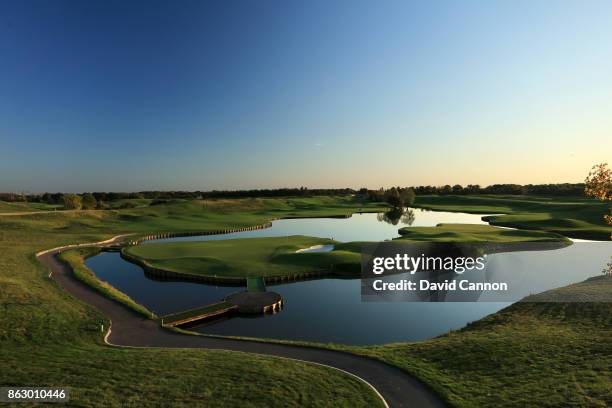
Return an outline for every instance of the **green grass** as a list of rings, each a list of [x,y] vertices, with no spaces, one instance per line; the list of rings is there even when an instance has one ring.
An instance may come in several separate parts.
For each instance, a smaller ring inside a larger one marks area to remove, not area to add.
[[[287,276],[288,277],[316,273],[323,273],[329,276],[360,276],[361,254],[362,242],[339,243],[329,239],[300,236],[253,238],[210,241],[191,241],[156,243],[126,247],[123,251],[129,256],[137,258],[141,262],[150,267],[184,274],[214,277],[231,277],[242,278]],[[410,227],[399,230],[404,236],[396,242],[417,242],[421,241],[438,242],[458,241],[465,242],[484,241],[505,243],[550,241],[571,242],[560,235],[538,231],[515,231],[483,225],[447,224],[437,227]],[[305,252],[299,253],[295,251],[317,245],[328,245],[335,244],[334,250],[327,252]]]
[[[415,242],[425,241],[430,242],[521,242],[558,241],[571,242],[566,238],[558,234],[539,231],[509,230],[486,225],[464,224],[440,224],[435,227],[405,227],[398,230],[401,236],[398,240],[405,240]]]
[[[138,407],[192,407],[196,406],[217,407],[274,407],[303,406],[322,407],[331,405],[347,407],[381,407],[382,403],[369,388],[358,380],[330,368],[294,361],[235,352],[199,350],[124,349],[80,342],[65,342],[36,346],[29,344],[2,344],[0,351],[1,370],[0,381],[1,386],[19,386],[30,385],[56,387],[71,386],[71,406]]]
[[[367,406],[378,403],[370,389],[350,377],[322,367],[247,354],[200,350],[146,350],[113,348],[103,345],[100,324],[108,325],[108,320],[92,308],[72,298],[47,277],[48,273],[35,259],[34,252],[65,244],[97,241],[122,233],[136,233],[203,231],[256,225],[275,217],[294,216],[341,216],[358,209],[375,210],[375,206],[345,198],[215,200],[183,202],[124,210],[69,212],[60,211],[22,216],[0,217],[0,254],[0,385],[72,386],[74,405],[88,406],[101,401],[108,406],[158,406],[170,400],[177,406],[197,404],[211,406],[231,405],[252,406],[322,405]],[[516,304],[452,334],[421,342],[345,349],[387,361],[423,379],[451,404],[462,407],[487,406],[610,406],[612,392],[611,303],[537,304]],[[525,198],[525,203],[482,202],[487,197],[479,197],[472,202],[451,204],[419,197],[419,202],[449,207],[440,209],[497,213],[505,205],[509,212],[552,213],[554,222],[571,217],[601,229],[596,217],[605,212],[588,200],[558,200],[546,205],[544,199]],[[351,260],[360,243],[338,244],[336,254]],[[590,296],[601,288],[592,283],[579,289]],[[279,254],[277,261],[294,262],[292,257],[305,254]],[[561,217],[557,205],[566,209],[568,217]],[[311,262],[318,264],[317,254],[312,253]]]
[[[0,213],[26,212],[39,211],[52,210],[62,208],[58,205],[52,205],[44,203],[17,202],[10,202],[0,201]]]
[[[494,225],[532,230],[543,230],[560,234],[574,238],[609,240],[612,233],[612,227],[606,225],[603,219],[604,214],[608,213],[608,204],[593,199],[581,198],[518,196],[479,195],[461,196],[418,196],[414,206],[441,211],[449,211],[479,213],[484,214],[504,214],[485,218]]]
[[[316,253],[296,253],[297,250],[316,245],[323,245],[335,243],[328,239],[298,236],[288,237],[254,238],[211,241],[202,241],[159,243],[133,246],[124,248],[124,252],[145,262],[148,266],[170,271],[196,275],[235,277],[264,277],[297,275],[326,269],[337,257],[328,255],[312,257]],[[324,260],[319,263],[311,259]]]
[[[415,343],[403,343],[366,347],[344,347],[340,348],[379,359],[401,368],[425,381],[451,405],[459,407],[493,406],[500,407],[554,407],[565,406],[588,407],[606,407],[612,404],[612,303],[580,303],[518,303],[459,330],[440,337]],[[601,277],[561,289],[566,300],[569,292],[575,293],[577,298],[594,300],[609,299],[612,292],[612,276]],[[552,299],[555,295],[550,291],[541,300]]]
[[[66,251],[61,253],[59,257],[62,261],[68,263],[72,268],[76,277],[90,286],[94,288],[104,295],[121,303],[127,306],[141,314],[149,318],[156,318],[156,315],[143,306],[137,303],[127,295],[106,282],[99,280],[95,274],[85,265],[84,260],[89,257],[96,255],[100,252],[98,248],[80,248]]]
[[[100,325],[108,326],[108,319],[92,308],[70,296],[48,278],[48,272],[35,258],[35,252],[61,245],[97,241],[122,233],[136,233],[202,231],[255,225],[286,214],[299,214],[302,207],[305,215],[343,215],[350,212],[350,198],[341,198],[337,200],[316,199],[296,200],[294,208],[292,199],[260,200],[220,200],[185,202],[126,210],[57,212],[19,216],[0,216],[0,362],[0,386],[16,385],[71,386],[74,406],[90,406],[97,402],[109,406],[159,406],[171,401],[174,406],[186,406],[195,403],[208,406],[279,406],[300,405],[323,406],[331,401],[346,407],[380,405],[375,393],[367,386],[352,377],[324,367],[248,354],[201,350],[146,350],[113,348],[103,344]],[[330,207],[315,209],[307,207],[328,202]]]

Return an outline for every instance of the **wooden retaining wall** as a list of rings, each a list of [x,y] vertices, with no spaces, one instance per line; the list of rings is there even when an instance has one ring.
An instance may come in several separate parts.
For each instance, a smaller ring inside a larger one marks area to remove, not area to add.
[[[136,245],[145,241],[170,238],[194,236],[220,235],[225,234],[242,232],[258,230],[270,228],[272,226],[272,222],[277,219],[272,219],[271,221],[263,224],[253,226],[230,229],[211,230],[188,232],[170,232],[149,234],[127,242],[130,245]]]
[[[248,279],[241,277],[232,277],[208,275],[200,275],[171,271],[150,266],[145,262],[140,259],[122,251],[119,253],[122,258],[143,268],[146,276],[154,280],[171,281],[181,281],[217,284],[231,286],[246,286]],[[306,280],[319,278],[329,276],[329,271],[322,270],[313,272],[296,274],[285,276],[274,276],[264,277],[265,285],[271,285]]]
[[[143,268],[146,276],[152,279],[166,281],[180,281],[210,283],[231,286],[246,286],[246,278],[238,277],[225,277],[209,275],[200,275],[178,272],[152,267],[140,259],[129,254],[124,251],[119,251],[122,258]],[[305,217],[290,217],[274,218],[263,224],[248,227],[190,232],[172,232],[149,234],[127,242],[128,245],[136,245],[142,242],[152,240],[181,237],[195,236],[218,235],[257,230],[269,228],[272,226],[272,222],[281,219],[300,219]],[[271,285],[299,281],[315,279],[332,275],[331,270],[321,270],[319,271],[289,275],[290,276],[270,276],[264,278],[267,285]],[[352,214],[343,215],[328,217],[326,218],[350,218]]]

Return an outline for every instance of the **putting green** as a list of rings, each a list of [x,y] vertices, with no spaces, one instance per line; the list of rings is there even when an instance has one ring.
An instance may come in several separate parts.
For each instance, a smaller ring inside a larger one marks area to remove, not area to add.
[[[362,242],[341,243],[328,239],[303,236],[233,239],[228,240],[154,243],[127,247],[122,250],[128,259],[133,258],[146,267],[183,274],[211,277],[252,278],[273,278],[278,277],[303,278],[313,274],[320,276],[359,276],[360,269]],[[518,231],[482,225],[454,224],[445,224],[438,227],[403,228],[399,232],[404,236],[397,241],[406,243],[423,241],[434,242],[488,242],[505,243],[550,241],[555,242],[570,242],[565,238],[556,234],[539,231]],[[327,252],[296,252],[301,249],[308,248],[315,245],[334,245],[334,250]]]
[[[124,253],[129,257],[134,257],[149,267],[167,271],[195,275],[252,278],[299,275],[331,270],[334,264],[345,263],[359,263],[359,253],[348,252],[339,250],[328,253],[296,253],[297,250],[317,245],[337,244],[329,239],[300,236],[290,236],[288,237],[254,238],[208,241],[155,243],[124,248]]]

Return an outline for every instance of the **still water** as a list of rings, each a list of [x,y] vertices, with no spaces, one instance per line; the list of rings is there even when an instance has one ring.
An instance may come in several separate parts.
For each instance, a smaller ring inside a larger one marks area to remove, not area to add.
[[[355,214],[349,218],[316,218],[286,219],[274,221],[272,227],[267,229],[218,235],[182,237],[157,240],[148,242],[187,241],[220,240],[224,239],[262,237],[274,237],[292,235],[301,235],[328,238],[343,242],[356,241],[382,241],[398,237],[398,229],[405,226],[422,227],[436,226],[441,223],[459,223],[488,225],[481,219],[484,215],[448,212],[437,212],[419,209],[410,209],[403,214],[383,213],[367,213]]]
[[[323,279],[270,286],[269,289],[281,294],[286,302],[281,313],[259,317],[236,317],[193,329],[204,333],[353,344],[377,344],[430,338],[461,327],[507,306],[511,302],[493,302],[483,297],[481,302],[447,303],[400,302],[361,302],[361,279]],[[296,219],[275,221],[270,229],[215,236],[176,238],[154,241],[202,240],[292,235],[297,234],[333,238],[340,241],[370,240],[379,241],[398,236],[397,229],[412,221],[412,226],[432,226],[441,223],[483,223],[480,215],[413,210],[411,219],[389,220],[378,214],[357,214],[347,219]],[[599,274],[609,258],[612,247],[610,242],[578,243],[562,249],[543,251],[519,252],[490,255],[489,262],[493,262],[497,270],[507,270],[521,277],[524,296],[576,282]],[[125,261],[116,253],[103,253],[85,261],[99,278],[108,282],[157,314],[161,315],[218,301],[229,294],[243,289],[194,283],[158,281],[147,278],[140,267]]]

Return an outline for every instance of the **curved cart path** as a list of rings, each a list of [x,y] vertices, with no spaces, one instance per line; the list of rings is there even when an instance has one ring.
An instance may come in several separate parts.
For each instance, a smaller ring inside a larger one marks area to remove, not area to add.
[[[72,272],[71,268],[57,259],[56,255],[66,248],[61,248],[37,254],[39,260],[50,268],[52,278],[65,290],[75,297],[96,308],[110,318],[112,325],[106,340],[110,345],[134,347],[187,348],[199,348],[227,350],[268,355],[305,361],[324,365],[341,370],[357,377],[372,386],[390,407],[441,407],[445,406],[436,395],[419,381],[397,368],[376,360],[351,354],[323,349],[240,340],[215,338],[183,334],[162,328],[157,323],[142,316],[128,308],[102,295],[92,288],[77,279]],[[104,241],[108,244],[114,240]]]

